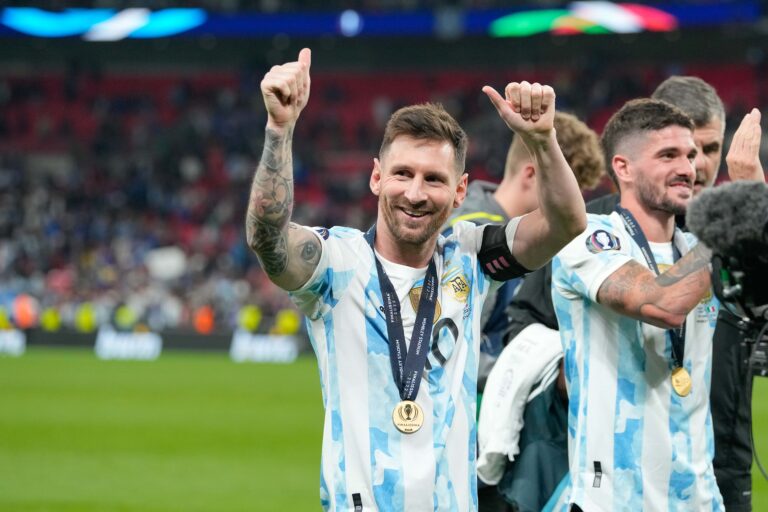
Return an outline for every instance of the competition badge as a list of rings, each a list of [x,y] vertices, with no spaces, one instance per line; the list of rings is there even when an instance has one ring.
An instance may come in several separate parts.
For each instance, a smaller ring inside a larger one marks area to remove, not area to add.
[[[692,386],[692,380],[688,371],[683,367],[685,346],[685,322],[681,329],[671,329],[667,331],[671,337],[670,350],[673,368],[671,376],[671,381],[673,389],[678,396],[685,397],[690,393]],[[640,248],[648,265],[657,275],[662,274],[656,262],[646,237],[631,212],[618,205],[614,208],[621,216],[627,231]],[[673,243],[674,262],[682,256],[677,246]]]
[[[419,430],[424,422],[424,414],[422,408],[415,402],[430,347],[433,322],[437,306],[438,282],[435,261],[431,259],[426,273],[416,314],[410,345],[406,345],[399,300],[396,291],[374,251],[374,244],[376,228],[374,224],[365,235],[373,253],[382,294],[384,315],[386,320],[391,367],[401,400],[394,408],[392,417],[395,428],[402,433],[410,434]]]
[[[692,384],[691,377],[687,370],[682,367],[676,367],[672,372],[671,376],[672,386],[674,390],[679,396],[684,397],[690,393]]]
[[[422,426],[424,421],[422,409],[415,401],[405,400],[398,403],[393,412],[393,421],[396,428],[403,433],[412,433],[418,431]]]

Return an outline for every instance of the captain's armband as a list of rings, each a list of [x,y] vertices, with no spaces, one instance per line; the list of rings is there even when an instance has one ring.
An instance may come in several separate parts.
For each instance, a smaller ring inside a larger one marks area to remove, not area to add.
[[[506,231],[504,225],[486,225],[483,232],[481,247],[478,253],[478,257],[484,272],[496,281],[504,281],[518,277],[530,272],[530,270],[521,265],[512,254],[507,241]]]

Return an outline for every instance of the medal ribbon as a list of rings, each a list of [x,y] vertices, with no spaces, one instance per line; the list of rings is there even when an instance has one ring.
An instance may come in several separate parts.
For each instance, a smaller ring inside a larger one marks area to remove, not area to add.
[[[381,290],[389,344],[390,359],[393,375],[402,400],[414,401],[418,393],[421,377],[429,350],[437,298],[437,274],[434,258],[431,259],[425,276],[409,347],[406,345],[399,300],[395,289],[374,251],[374,257]],[[374,224],[364,236],[373,251],[376,231]]]
[[[654,272],[658,276],[660,272],[647,239],[632,213],[619,205],[615,205],[615,210],[621,216],[627,231],[640,248],[643,255],[648,265]],[[685,346],[685,321],[681,329],[672,329],[668,330],[671,340],[671,353],[673,361],[676,367],[683,367],[683,363]],[[673,242],[673,256],[675,263],[681,256],[681,252]]]

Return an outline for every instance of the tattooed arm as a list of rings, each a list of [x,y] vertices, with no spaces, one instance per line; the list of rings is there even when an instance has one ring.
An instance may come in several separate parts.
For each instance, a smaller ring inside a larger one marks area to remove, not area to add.
[[[702,244],[698,245],[660,276],[655,276],[649,269],[634,261],[630,261],[611,274],[601,285],[596,298],[600,304],[607,306],[619,313],[665,329],[681,327],[688,313],[694,308],[710,289],[709,263],[712,252]]]
[[[301,287],[311,276],[319,261],[321,248],[320,242],[312,232],[290,222],[293,206],[293,180],[292,139],[295,125],[301,111],[307,103],[310,91],[309,69],[311,64],[311,51],[303,48],[297,61],[273,67],[260,84],[268,116],[263,154],[253,179],[246,219],[246,233],[248,245],[256,254],[270,279],[281,288],[292,290]]]

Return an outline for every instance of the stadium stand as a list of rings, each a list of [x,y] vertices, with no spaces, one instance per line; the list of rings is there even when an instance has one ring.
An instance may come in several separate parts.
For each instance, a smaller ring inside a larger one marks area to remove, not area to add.
[[[69,64],[64,72],[7,72],[0,76],[0,281],[5,300],[23,292],[37,298],[42,308],[57,308],[65,324],[73,325],[80,304],[94,304],[100,321],[108,321],[117,305],[129,304],[141,321],[156,330],[192,325],[194,312],[205,305],[213,308],[217,327],[234,329],[242,305],[257,304],[268,318],[289,305],[285,296],[269,284],[245,245],[242,224],[253,169],[260,155],[264,117],[259,87],[260,71],[202,72],[198,70],[115,72]],[[506,152],[508,135],[479,91],[484,83],[501,83],[511,75],[520,76],[524,71],[461,71],[448,69],[431,72],[314,73],[310,103],[299,126],[296,158],[296,221],[314,225],[350,225],[365,229],[374,217],[376,204],[367,189],[372,157],[377,153],[380,134],[389,114],[404,103],[440,100],[464,125],[472,139],[467,164],[471,178],[498,179]],[[671,69],[653,65],[583,70],[547,68],[524,72],[525,78],[555,84],[560,108],[576,113],[598,131],[616,107],[627,99],[648,94],[668,73],[698,74],[715,85],[731,110],[739,116],[749,106],[767,107],[768,91],[758,89],[760,67],[747,64],[724,64],[715,68],[694,66]],[[169,246],[182,250],[183,270],[158,277],[146,264],[147,256]]]

